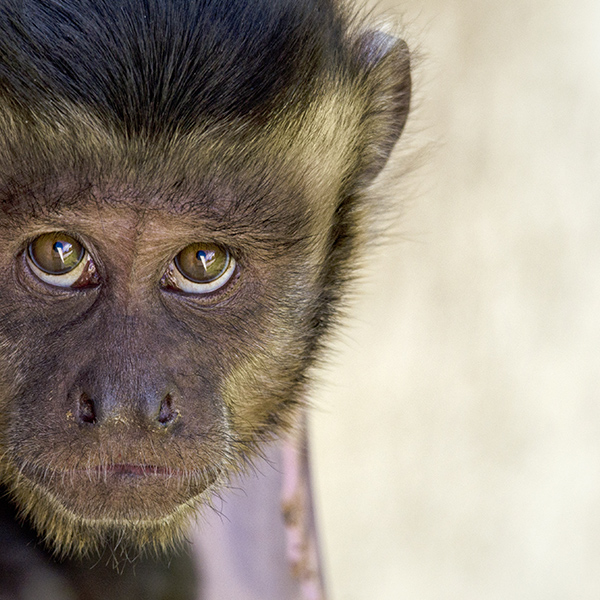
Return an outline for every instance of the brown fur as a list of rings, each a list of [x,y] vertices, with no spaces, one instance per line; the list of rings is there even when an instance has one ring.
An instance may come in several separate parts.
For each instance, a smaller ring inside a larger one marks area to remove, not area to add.
[[[313,65],[311,78],[277,92],[281,102],[231,109],[226,115],[208,111],[196,124],[177,127],[166,112],[163,131],[159,119],[146,126],[128,112],[84,104],[60,79],[50,97],[36,89],[31,107],[22,105],[23,82],[14,75],[0,105],[0,462],[0,478],[22,513],[59,555],[98,552],[105,546],[163,551],[183,538],[189,517],[231,473],[242,469],[260,449],[260,444],[293,426],[305,401],[307,382],[352,271],[364,213],[368,211],[365,190],[385,163],[407,117],[410,89],[407,50],[403,43],[350,27],[346,12],[336,3],[323,2],[343,31],[328,61]],[[102,285],[82,290],[54,289],[33,276],[24,255],[27,244],[39,234],[61,230],[79,236],[96,263]],[[224,292],[208,297],[175,294],[160,288],[161,277],[177,252],[198,240],[225,245],[237,259],[238,271]],[[178,418],[167,428],[157,425],[156,410],[166,392],[172,393]],[[78,397],[90,394],[102,418],[93,424],[78,419]],[[148,473],[127,479],[110,471],[116,465],[141,465]]]

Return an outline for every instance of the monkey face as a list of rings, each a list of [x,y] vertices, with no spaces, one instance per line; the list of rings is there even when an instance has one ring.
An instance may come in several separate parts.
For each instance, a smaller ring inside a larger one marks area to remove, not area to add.
[[[37,218],[21,228],[4,227],[0,301],[2,346],[4,446],[11,459],[4,464],[5,476],[35,523],[69,551],[77,544],[93,547],[116,530],[130,532],[134,544],[162,541],[157,528],[169,521],[169,540],[179,523],[182,531],[193,508],[208,501],[209,492],[252,455],[258,443],[287,426],[300,397],[309,354],[305,348],[318,292],[315,261],[322,250],[299,243],[270,244],[242,232],[230,205],[213,210],[229,212],[228,228],[221,213],[218,228],[209,209],[203,218],[180,205],[165,211],[146,200],[92,204],[90,197],[110,196],[106,190],[87,191],[72,208]]]
[[[183,537],[189,515],[259,451],[260,444],[292,427],[304,402],[311,366],[317,361],[355,265],[368,208],[367,188],[387,160],[407,118],[410,94],[409,56],[404,42],[362,27],[339,2],[210,1],[206,2],[124,1],[51,3],[29,0],[0,7],[0,479],[22,512],[58,553],[87,553],[107,546],[164,549]]]

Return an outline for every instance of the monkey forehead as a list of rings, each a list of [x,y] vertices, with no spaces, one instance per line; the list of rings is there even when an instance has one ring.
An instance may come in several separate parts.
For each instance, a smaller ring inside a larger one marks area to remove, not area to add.
[[[82,210],[100,205],[126,206],[145,211],[163,212],[185,219],[202,219],[219,227],[272,229],[278,227],[287,230],[309,225],[311,220],[328,219],[335,208],[340,183],[352,167],[360,120],[360,105],[353,90],[340,85],[329,93],[324,91],[300,114],[286,115],[259,128],[240,122],[206,124],[185,135],[172,135],[158,139],[128,138],[106,128],[100,121],[76,106],[64,104],[60,117],[51,124],[42,119],[22,124],[4,107],[0,107],[0,128],[6,133],[0,141],[0,208],[5,218],[44,218],[71,210]]]
[[[120,203],[202,219],[215,218],[234,227],[288,228],[331,218],[341,183],[352,169],[358,146],[366,143],[361,131],[369,93],[355,46],[350,16],[343,3],[318,0],[193,0],[184,3],[177,0],[104,0],[92,3],[75,1],[54,6],[40,0],[28,0],[0,8],[0,169],[1,211],[10,216],[59,213],[70,207],[86,207],[92,189],[99,203]]]
[[[156,257],[175,255],[185,245],[200,241],[209,241],[252,253],[257,259],[261,255],[268,258],[298,244],[315,246],[317,237],[311,234],[313,227],[309,213],[286,211],[280,208],[276,211],[245,211],[232,200],[208,207],[199,200],[165,203],[162,207],[158,197],[140,198],[128,190],[112,193],[90,189],[72,196],[63,194],[58,201],[51,193],[41,198],[38,194],[21,193],[18,199],[0,193],[0,205],[9,202],[11,207],[0,210],[0,239],[2,243],[0,254],[15,254],[24,243],[47,231],[67,231],[93,243],[95,248],[104,251],[109,246],[113,254],[116,250],[122,262],[128,256],[152,253]]]

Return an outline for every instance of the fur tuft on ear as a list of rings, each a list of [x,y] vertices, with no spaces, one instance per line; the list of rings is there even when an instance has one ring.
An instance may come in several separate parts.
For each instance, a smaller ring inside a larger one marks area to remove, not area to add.
[[[406,122],[409,110],[411,93],[410,56],[408,47],[404,41],[381,31],[367,31],[359,37],[356,44],[356,56],[364,76],[362,84],[366,95],[366,110],[363,117],[364,144],[361,150],[358,169],[359,186],[366,186],[376,177],[385,165],[395,144],[400,136]]]

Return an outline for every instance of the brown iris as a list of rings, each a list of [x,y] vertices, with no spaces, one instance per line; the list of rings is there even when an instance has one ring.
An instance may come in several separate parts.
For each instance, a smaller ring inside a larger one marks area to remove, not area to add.
[[[230,257],[228,251],[214,244],[204,243],[194,243],[183,249],[175,258],[175,264],[180,273],[188,280],[195,283],[209,283],[215,281],[224,274],[230,263]]]
[[[28,245],[28,252],[29,257],[35,266],[43,272],[52,275],[61,275],[69,272],[79,265],[85,253],[85,249],[77,240],[63,232],[54,232],[41,235]]]

